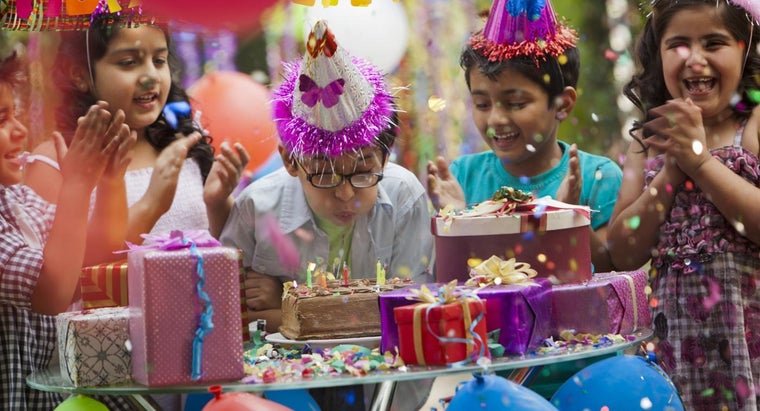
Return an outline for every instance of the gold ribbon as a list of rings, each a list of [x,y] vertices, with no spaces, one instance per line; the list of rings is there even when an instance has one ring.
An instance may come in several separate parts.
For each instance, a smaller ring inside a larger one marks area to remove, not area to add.
[[[418,365],[426,365],[424,353],[424,348],[422,342],[422,327],[427,327],[428,321],[427,314],[423,322],[422,313],[426,312],[429,307],[434,304],[428,303],[419,303],[415,308],[413,315],[413,328],[414,350]],[[468,342],[466,343],[466,352],[467,356],[474,351],[475,345],[475,340],[471,333],[472,319],[469,302],[473,300],[465,298],[459,301],[462,307],[465,334],[464,337]],[[437,338],[439,336],[433,335]]]
[[[638,304],[634,279],[632,276],[625,274],[620,274],[628,281],[631,292],[632,300],[633,308],[632,306],[633,312],[633,318],[634,322],[633,327],[633,331],[635,331],[639,328],[638,323]]]
[[[475,286],[484,287],[490,285],[509,285],[516,284],[534,286],[540,285],[531,279],[537,276],[537,271],[531,268],[529,263],[517,262],[515,258],[511,258],[506,261],[495,255],[471,268],[470,277],[465,284],[467,286]]]

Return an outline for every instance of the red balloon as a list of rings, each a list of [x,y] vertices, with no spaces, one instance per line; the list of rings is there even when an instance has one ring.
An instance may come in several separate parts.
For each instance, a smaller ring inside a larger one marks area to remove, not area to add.
[[[266,163],[276,149],[278,142],[276,127],[272,119],[269,103],[270,95],[269,89],[243,73],[230,71],[219,71],[204,75],[194,84],[188,90],[194,110],[201,111],[201,126],[207,130],[213,139],[212,145],[217,148],[223,141],[240,142],[246,149],[251,157],[246,170],[253,172]]]
[[[222,394],[220,386],[213,386],[208,389],[213,393],[215,397],[203,407],[202,411],[293,411],[292,409],[275,402],[267,400],[252,394],[243,392],[234,392]]]
[[[220,1],[198,0],[147,0],[142,3],[146,14],[151,14],[173,20],[177,20],[192,24],[201,25],[211,29],[227,29],[237,31],[242,31],[254,28],[259,25],[260,16],[266,10],[277,3],[277,0],[226,0]]]

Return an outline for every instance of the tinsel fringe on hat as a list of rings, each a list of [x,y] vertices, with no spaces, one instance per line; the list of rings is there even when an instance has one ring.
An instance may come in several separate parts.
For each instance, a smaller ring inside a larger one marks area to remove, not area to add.
[[[273,117],[281,140],[286,148],[294,157],[299,159],[310,156],[321,155],[333,158],[356,151],[364,147],[372,145],[376,142],[378,135],[392,125],[391,120],[394,110],[393,97],[387,89],[382,74],[368,62],[358,57],[352,57],[352,61],[361,74],[373,86],[375,94],[369,106],[357,121],[341,130],[333,132],[319,128],[309,123],[304,119],[293,115],[293,97],[300,73],[300,61],[285,64],[285,74],[283,83],[272,91],[272,105]]]
[[[508,60],[518,56],[523,56],[534,57],[536,61],[543,60],[550,56],[557,57],[563,54],[569,48],[575,47],[577,43],[578,37],[575,31],[559,23],[552,38],[538,39],[508,44],[498,44],[486,38],[481,31],[476,33],[471,36],[468,42],[472,49],[494,62]]]

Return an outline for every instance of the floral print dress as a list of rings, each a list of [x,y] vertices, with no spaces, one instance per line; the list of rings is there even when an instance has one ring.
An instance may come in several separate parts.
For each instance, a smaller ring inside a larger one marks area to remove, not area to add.
[[[741,223],[728,221],[693,182],[687,180],[676,189],[674,202],[667,219],[660,228],[660,238],[650,272],[653,292],[650,303],[657,341],[657,354],[661,365],[676,385],[687,410],[757,410],[757,390],[754,385],[760,383],[760,293],[757,288],[760,275],[760,247],[741,235]],[[710,151],[713,156],[755,186],[760,185],[757,156],[741,147],[741,127],[732,145]],[[663,166],[663,156],[654,159],[647,167],[646,180],[647,186]]]

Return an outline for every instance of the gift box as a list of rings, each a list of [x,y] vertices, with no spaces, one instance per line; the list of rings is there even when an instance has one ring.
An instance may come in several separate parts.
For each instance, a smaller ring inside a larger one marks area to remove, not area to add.
[[[244,375],[243,362],[243,345],[241,325],[239,253],[235,248],[222,247],[214,238],[173,232],[170,237],[151,238],[152,244],[132,248],[128,255],[130,312],[132,316],[130,323],[130,334],[133,347],[132,356],[132,371],[134,380],[144,385],[155,386],[240,379]]]
[[[567,284],[554,286],[552,292],[553,318],[553,331],[555,335],[564,330],[573,330],[578,333],[605,334],[629,334],[640,328],[651,326],[651,320],[646,293],[647,279],[647,271],[641,270],[630,272],[595,273],[590,281],[579,284]]]
[[[58,347],[62,377],[75,386],[95,386],[110,385],[131,381],[131,357],[127,345],[129,338],[129,311],[127,307],[110,307],[61,313],[56,318]]]
[[[540,344],[543,340],[551,335],[552,329],[551,324],[552,318],[551,283],[545,279],[536,279],[533,285],[502,285],[477,288],[467,288],[485,302],[488,315],[487,332],[501,330],[498,343],[505,347],[505,355],[521,355]],[[421,286],[416,285],[380,294],[379,301],[381,320],[381,351],[396,351],[399,344],[399,331],[393,313],[395,307],[407,306],[416,302],[407,298],[414,296],[412,290]],[[433,284],[428,286],[432,289],[442,284]]]
[[[449,364],[488,355],[486,323],[486,307],[481,300],[467,299],[441,305],[422,303],[394,308],[394,314],[400,336],[399,347],[399,354],[406,364],[434,365]]]
[[[573,207],[559,208],[540,205],[533,205],[507,214],[470,216],[440,216],[432,218],[432,232],[435,237],[436,262],[435,267],[436,281],[447,282],[454,279],[462,281],[467,280],[469,271],[468,259],[484,260],[494,255],[504,259],[515,258],[531,265],[541,277],[554,277],[558,283],[582,282],[591,278],[590,235],[590,216],[588,208]],[[552,201],[556,207],[565,204]]]
[[[102,264],[83,268],[80,277],[80,288],[83,306],[86,309],[105,307],[128,306],[128,294],[127,265],[126,261],[122,261],[108,264]]]

